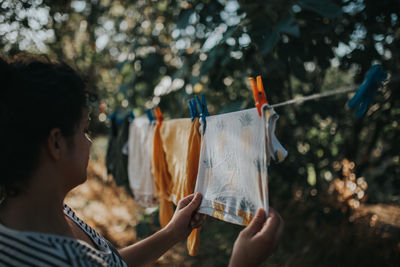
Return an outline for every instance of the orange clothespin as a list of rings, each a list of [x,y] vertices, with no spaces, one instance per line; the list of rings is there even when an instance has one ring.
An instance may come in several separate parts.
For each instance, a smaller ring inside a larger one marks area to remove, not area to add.
[[[258,111],[259,116],[261,116],[261,108],[264,104],[268,104],[268,103],[262,82],[261,76],[257,76],[257,84],[254,79],[255,78],[250,77],[249,80],[251,84],[252,89],[255,102],[255,105]]]
[[[161,127],[162,122],[164,118],[163,119],[163,115],[160,108],[158,106],[155,110],[155,112],[156,118],[158,122],[160,125]]]

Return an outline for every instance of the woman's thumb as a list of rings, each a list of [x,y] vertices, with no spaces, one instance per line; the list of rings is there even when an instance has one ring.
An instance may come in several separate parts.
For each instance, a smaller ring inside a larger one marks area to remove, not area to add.
[[[200,193],[196,193],[194,197],[189,204],[185,207],[184,208],[185,212],[188,211],[186,212],[192,213],[200,206],[202,197]]]
[[[266,221],[266,213],[264,209],[260,208],[261,209],[258,209],[254,217],[251,222],[243,231],[244,234],[251,236],[255,235],[255,234],[261,230],[263,226]]]

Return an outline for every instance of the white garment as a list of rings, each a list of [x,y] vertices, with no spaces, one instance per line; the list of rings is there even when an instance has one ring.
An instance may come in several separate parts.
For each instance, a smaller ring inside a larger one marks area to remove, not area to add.
[[[155,197],[155,188],[152,170],[153,135],[155,124],[154,122],[150,123],[148,119],[143,117],[135,118],[130,125],[129,131],[128,148],[128,174],[130,187],[134,196],[134,200],[140,205],[147,207],[157,205],[157,200]]]
[[[267,168],[271,158],[277,161],[282,161],[287,155],[286,150],[281,146],[274,133],[276,120],[280,117],[266,104],[263,110],[263,117],[259,116],[256,108],[214,116],[206,117],[206,130],[202,140],[199,168],[195,191],[201,193],[203,197],[199,212],[236,224],[246,225],[250,222],[258,208],[263,208],[268,212],[269,205],[268,200],[268,179]]]

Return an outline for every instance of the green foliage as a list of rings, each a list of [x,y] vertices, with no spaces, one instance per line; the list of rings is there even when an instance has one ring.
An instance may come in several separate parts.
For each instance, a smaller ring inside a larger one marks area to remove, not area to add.
[[[205,92],[209,111],[215,114],[254,107],[248,81],[249,76],[262,75],[268,100],[273,104],[299,96],[346,87],[353,87],[361,83],[365,74],[372,64],[379,63],[392,75],[391,82],[377,93],[375,103],[363,118],[358,120],[344,107],[348,98],[344,95],[296,106],[289,106],[277,109],[280,116],[277,127],[277,136],[290,155],[282,164],[270,167],[270,179],[271,196],[282,209],[288,208],[296,191],[308,195],[307,204],[316,203],[315,210],[324,205],[332,179],[342,176],[334,164],[345,158],[355,162],[357,177],[364,176],[369,186],[367,192],[369,202],[400,203],[400,146],[400,99],[399,95],[400,51],[400,6],[397,0],[253,0],[217,0],[197,1],[170,0],[148,1],[110,0],[84,1],[17,1],[5,0],[0,3],[0,46],[2,53],[11,55],[23,50],[45,52],[51,56],[68,61],[87,74],[90,84],[96,88],[104,110],[94,110],[94,119],[102,112],[108,114],[117,109],[134,109],[136,117],[146,109],[159,105],[167,118],[189,117],[187,100],[198,93]],[[107,123],[92,119],[98,130]],[[311,198],[310,191],[317,195]],[[222,262],[227,262],[224,254]]]
[[[310,165],[315,171],[317,188],[328,181],[322,177],[329,171],[334,177],[338,175],[332,167],[332,162],[348,158],[356,163],[357,175],[366,177],[374,192],[370,196],[371,201],[398,201],[399,175],[398,141],[399,101],[398,83],[399,61],[399,5],[394,1],[351,0],[347,1],[329,0],[221,1],[108,1],[55,1],[3,1],[1,5],[0,30],[2,53],[14,54],[21,50],[41,51],[68,61],[87,73],[90,84],[97,89],[107,115],[116,109],[134,109],[137,116],[146,109],[159,105],[167,117],[188,117],[187,100],[195,93],[205,92],[211,113],[217,113],[252,107],[253,103],[247,80],[249,76],[262,75],[270,103],[275,103],[303,95],[349,86],[360,83],[372,63],[379,63],[394,76],[391,83],[377,94],[376,103],[365,118],[357,121],[344,107],[346,100],[343,96],[277,110],[282,115],[278,125],[278,136],[289,152],[284,171],[274,174],[290,184],[288,188],[306,185]],[[35,36],[29,39],[25,33],[29,31]],[[104,123],[93,120],[98,126]]]

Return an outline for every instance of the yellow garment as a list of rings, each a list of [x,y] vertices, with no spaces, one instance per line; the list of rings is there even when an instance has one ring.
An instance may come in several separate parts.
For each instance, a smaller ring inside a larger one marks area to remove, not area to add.
[[[187,179],[183,181],[185,184],[184,189],[187,190],[183,195],[188,195],[194,193],[194,190],[196,182],[199,162],[201,142],[201,135],[199,129],[200,124],[197,118],[192,123],[189,137],[188,156],[187,160],[186,169]],[[200,245],[200,228],[197,228],[192,231],[187,240],[187,246],[189,253],[189,255],[194,256],[198,254]]]
[[[190,119],[175,119],[163,122],[161,127],[157,126],[154,135],[154,152],[160,155],[153,155],[155,166],[155,183],[157,188],[166,188],[161,195],[163,200],[169,200],[176,204],[183,198],[193,193],[196,182],[200,150],[201,136],[199,130],[199,122],[197,118],[192,123]],[[187,245],[190,256],[197,255],[199,247],[199,229],[194,229],[188,238]],[[165,203],[160,206],[160,221],[163,228],[172,217],[168,212],[162,209],[169,209],[168,205]],[[169,195],[163,194],[169,192]],[[172,203],[168,204],[172,207]]]
[[[165,227],[171,219],[174,213],[173,207],[169,200],[169,198],[171,191],[171,178],[168,171],[165,158],[165,154],[162,146],[160,134],[160,126],[161,125],[157,124],[154,130],[153,158],[153,168],[154,176],[156,191],[157,191],[156,195],[160,200],[160,205],[159,218],[161,226]]]

